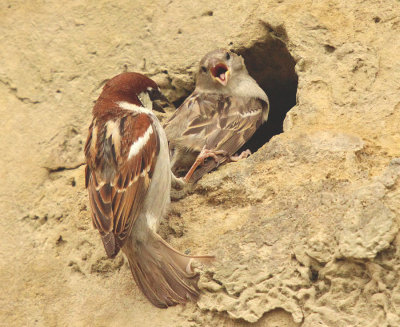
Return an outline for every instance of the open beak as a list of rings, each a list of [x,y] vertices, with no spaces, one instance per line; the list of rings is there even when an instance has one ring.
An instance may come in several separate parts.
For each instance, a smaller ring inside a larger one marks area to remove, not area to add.
[[[218,63],[217,65],[213,66],[210,70],[210,71],[212,78],[220,83],[224,86],[226,86],[228,82],[230,72],[227,66],[223,63]]]

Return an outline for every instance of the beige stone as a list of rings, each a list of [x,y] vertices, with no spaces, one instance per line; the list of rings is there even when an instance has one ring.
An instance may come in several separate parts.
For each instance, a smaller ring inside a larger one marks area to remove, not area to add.
[[[400,2],[396,0],[368,1],[318,0],[161,1],[17,1],[7,0],[0,3],[0,118],[0,179],[0,326],[235,326],[302,327],[400,326],[399,238],[400,206],[400,108]],[[204,268],[200,282],[203,294],[198,303],[161,310],[152,307],[138,290],[123,257],[112,260],[106,258],[100,239],[91,224],[83,175],[83,148],[94,102],[107,79],[125,70],[143,72],[157,81],[171,101],[178,105],[193,89],[196,63],[207,52],[217,47],[229,47],[244,55],[250,71],[271,98],[271,121],[250,145],[256,149],[277,133],[287,110],[283,133],[275,136],[248,159],[221,167],[204,178],[185,195],[177,193],[161,232],[175,248],[193,253],[214,253],[217,257],[215,264]]]

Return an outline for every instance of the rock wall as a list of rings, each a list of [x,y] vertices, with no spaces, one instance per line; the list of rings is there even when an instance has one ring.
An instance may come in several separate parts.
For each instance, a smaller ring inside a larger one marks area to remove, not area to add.
[[[400,1],[293,0],[261,1],[127,1],[67,2],[34,0],[22,2],[7,0],[0,3],[0,113],[1,117],[0,142],[1,159],[0,212],[0,326],[249,326],[388,326],[400,326],[399,238],[400,200],[400,56]],[[195,253],[215,253],[218,259],[213,266],[204,268],[200,283],[203,294],[198,303],[162,310],[152,307],[137,289],[124,258],[107,259],[97,233],[91,226],[87,195],[84,186],[82,149],[91,117],[91,109],[105,81],[121,71],[140,71],[155,79],[172,102],[178,105],[193,90],[195,65],[206,52],[217,47],[230,47],[244,56],[250,71],[271,98],[271,120],[248,145],[257,152],[246,160],[229,164],[208,175],[185,194],[175,193],[170,212],[161,228],[162,235],[177,248]]]

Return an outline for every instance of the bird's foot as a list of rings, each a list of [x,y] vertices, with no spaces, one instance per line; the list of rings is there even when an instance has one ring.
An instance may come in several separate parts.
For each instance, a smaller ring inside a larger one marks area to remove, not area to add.
[[[176,177],[171,171],[171,188],[170,195],[171,201],[177,201],[185,197],[186,196],[188,191],[192,185],[186,182],[183,177]]]
[[[171,185],[174,189],[181,190],[184,188],[187,183],[186,182],[184,179],[185,178],[180,178],[175,176],[174,173],[171,172]]]
[[[205,159],[212,157],[217,163],[219,160],[218,156],[229,156],[226,150],[209,150],[204,147],[198,156],[196,160],[201,160],[201,164],[204,164]]]
[[[244,159],[251,155],[251,151],[248,149],[244,151],[239,155],[233,156],[231,156],[229,157],[230,161],[236,162],[242,159]]]
[[[219,160],[218,155],[227,156],[229,156],[227,152],[223,150],[210,150],[203,147],[203,148],[197,157],[196,160],[184,178],[184,181],[188,183],[195,170],[196,170],[198,166],[202,165],[206,159],[212,157],[218,164]]]

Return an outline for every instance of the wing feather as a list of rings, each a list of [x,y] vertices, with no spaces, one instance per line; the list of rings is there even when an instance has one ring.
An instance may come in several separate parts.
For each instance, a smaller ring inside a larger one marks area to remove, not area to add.
[[[179,159],[174,158],[174,155],[187,157],[190,152],[199,152],[205,147],[209,150],[223,150],[230,156],[235,154],[251,137],[263,122],[265,114],[269,108],[269,104],[261,99],[232,96],[221,94],[199,93],[195,91],[177,110],[165,125],[165,129],[168,137],[170,150],[173,155],[172,160],[174,164],[172,168],[174,172],[182,165],[190,163],[183,158]],[[205,164],[199,167],[192,176],[191,182],[195,182],[205,174],[227,160],[226,156],[220,156],[218,163],[213,160],[207,160]],[[177,149],[183,149],[183,151],[174,151]],[[191,167],[189,166],[186,171]]]
[[[89,134],[85,149],[87,164],[85,176],[92,210],[93,224],[100,232],[107,255],[114,258],[132,230],[133,225],[141,210],[150,181],[149,175],[152,175],[157,157],[156,154],[159,147],[159,139],[152,121],[151,117],[143,113],[127,113],[111,122],[93,122],[89,130]],[[130,156],[130,150],[133,144],[143,137],[150,127],[152,129],[140,149]],[[103,142],[99,141],[95,145],[92,140],[103,140]],[[100,135],[92,136],[93,131]]]

